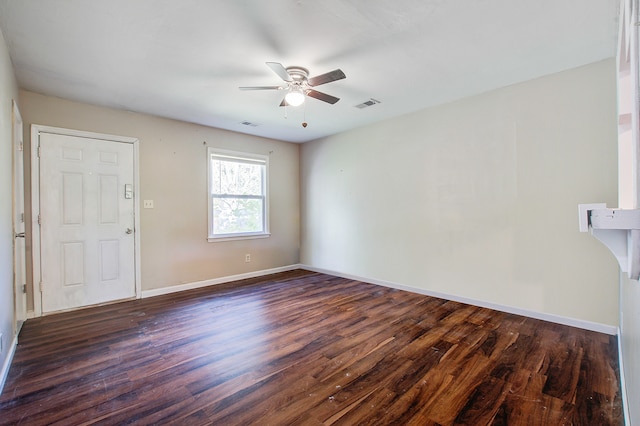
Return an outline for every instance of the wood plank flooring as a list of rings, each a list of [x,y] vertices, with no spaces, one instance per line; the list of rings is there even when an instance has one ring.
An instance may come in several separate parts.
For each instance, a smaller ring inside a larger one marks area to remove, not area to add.
[[[41,425],[127,424],[234,425],[615,425],[623,424],[615,337],[327,275],[300,270],[201,289],[28,320],[20,335],[19,344],[0,403],[0,424]]]

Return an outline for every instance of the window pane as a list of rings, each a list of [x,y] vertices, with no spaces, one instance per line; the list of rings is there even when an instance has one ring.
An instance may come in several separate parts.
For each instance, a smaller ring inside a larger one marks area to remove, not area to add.
[[[263,232],[263,199],[258,199],[213,198],[213,222],[214,234],[248,233],[255,232]]]
[[[256,236],[268,236],[268,201],[267,197],[268,157],[263,155],[244,153],[208,148],[210,182],[209,201],[209,241],[215,241],[218,237],[222,241],[236,238],[252,238]]]
[[[264,165],[256,164],[251,164],[229,161],[220,160],[213,158],[212,163],[213,170],[212,177],[212,190],[214,194],[254,195],[263,195],[263,186],[262,181]]]

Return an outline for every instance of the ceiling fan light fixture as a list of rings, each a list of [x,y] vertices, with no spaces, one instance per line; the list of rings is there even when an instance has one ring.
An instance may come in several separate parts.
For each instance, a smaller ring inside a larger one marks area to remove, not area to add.
[[[299,87],[292,87],[290,91],[286,94],[285,99],[286,103],[291,106],[295,107],[303,104],[305,100],[305,95]]]
[[[281,63],[273,62],[266,63],[286,84],[286,86],[261,86],[239,87],[240,90],[282,90],[287,92],[279,107],[291,106],[295,107],[304,104],[307,96],[333,105],[341,99],[316,90],[315,87],[321,85],[346,78],[346,75],[339,69],[313,77],[309,78],[309,71],[305,68],[297,66],[284,67]]]

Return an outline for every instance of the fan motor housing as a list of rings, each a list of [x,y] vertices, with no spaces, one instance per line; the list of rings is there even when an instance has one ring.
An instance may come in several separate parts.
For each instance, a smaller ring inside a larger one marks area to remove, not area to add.
[[[306,81],[308,77],[309,73],[308,69],[302,67],[296,66],[291,66],[286,68],[286,70],[295,82],[299,82]]]

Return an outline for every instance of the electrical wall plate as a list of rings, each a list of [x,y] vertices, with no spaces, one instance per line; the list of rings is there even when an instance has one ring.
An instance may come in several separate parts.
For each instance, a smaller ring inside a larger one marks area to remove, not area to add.
[[[126,199],[132,199],[133,197],[133,188],[132,184],[125,184],[125,188],[124,197]]]

